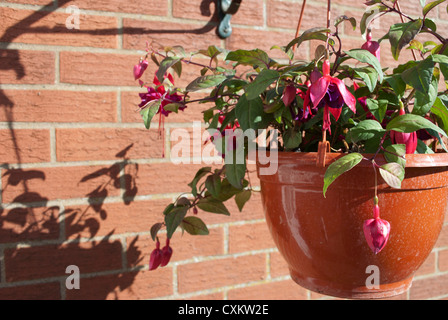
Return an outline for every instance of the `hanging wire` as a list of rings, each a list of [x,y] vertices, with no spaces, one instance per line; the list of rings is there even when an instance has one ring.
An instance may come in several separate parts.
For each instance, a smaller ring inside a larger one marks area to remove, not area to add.
[[[295,37],[296,39],[299,35],[300,30],[302,21],[303,15],[306,5],[307,0],[303,0],[303,1],[302,5],[299,19],[296,31]],[[297,44],[294,44],[293,49],[293,53],[297,47]]]

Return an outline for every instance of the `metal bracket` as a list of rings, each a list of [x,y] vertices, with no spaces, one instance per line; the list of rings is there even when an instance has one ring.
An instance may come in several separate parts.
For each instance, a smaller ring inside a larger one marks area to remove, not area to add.
[[[218,28],[218,33],[220,37],[225,38],[229,37],[232,32],[232,28],[230,22],[232,15],[236,13],[240,6],[242,0],[217,0],[218,3],[219,17],[220,22]]]

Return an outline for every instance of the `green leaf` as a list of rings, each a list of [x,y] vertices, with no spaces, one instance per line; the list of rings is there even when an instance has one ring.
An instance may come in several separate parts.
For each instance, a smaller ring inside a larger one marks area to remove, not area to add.
[[[150,231],[151,237],[153,241],[156,241],[157,234],[159,230],[160,230],[163,225],[163,223],[156,223],[151,227]]]
[[[420,4],[422,8],[425,6],[426,2],[426,0],[420,0]]]
[[[177,207],[174,207],[165,217],[165,222],[167,233],[167,238],[171,238],[174,232],[181,223],[187,213],[189,208],[186,206],[181,206]]]
[[[387,162],[392,163],[397,163],[404,167],[405,167],[406,163],[405,157],[406,153],[406,146],[403,144],[392,144],[385,148],[384,156]]]
[[[359,122],[355,127],[351,128],[348,134],[349,138],[354,142],[356,142],[368,140],[374,137],[378,134],[383,134],[384,130],[380,123],[377,120],[364,120]],[[374,102],[374,100],[371,101]]]
[[[434,103],[437,98],[438,90],[438,82],[436,77],[433,77],[431,83],[427,92],[417,91],[415,93],[414,106],[411,113],[423,116],[431,109]]]
[[[346,54],[352,58],[353,58],[361,62],[366,63],[372,66],[378,74],[380,82],[384,81],[383,80],[383,73],[379,60],[371,53],[367,50],[361,49],[353,49],[349,51],[345,51]]]
[[[222,202],[218,200],[211,198],[201,198],[197,203],[197,207],[202,210],[207,212],[226,215],[230,215],[230,213]]]
[[[357,26],[356,19],[354,17],[350,17],[350,18],[344,15],[343,15],[336,18],[334,24],[335,27],[339,25],[341,22],[345,21],[349,21],[351,23],[353,30],[356,30],[356,24]]]
[[[284,132],[283,137],[284,148],[289,149],[295,149],[299,147],[299,146],[302,142],[302,131],[300,130],[295,130],[295,128],[289,128]]]
[[[241,49],[234,51],[228,53],[225,60],[229,61],[233,61],[237,62],[237,65],[242,65],[257,66],[261,68],[269,68],[271,61],[267,53],[259,49],[250,50],[250,51]]]
[[[184,218],[181,224],[181,227],[188,233],[192,235],[208,235],[209,231],[207,227],[203,221],[199,218],[194,216],[191,216]]]
[[[248,84],[245,88],[246,94],[248,100],[252,100],[260,96],[260,94],[266,90],[266,88],[279,78],[280,75],[278,71],[270,69],[263,69],[252,83]]]
[[[316,40],[327,41],[327,33],[331,32],[330,29],[320,27],[316,27],[316,28],[309,29],[305,31],[301,35],[290,42],[286,47],[286,51],[287,51],[295,45],[296,45],[298,48],[303,41],[312,40]]]
[[[164,82],[165,74],[168,70],[169,68],[174,66],[176,64],[182,60],[182,58],[176,57],[165,57],[160,63],[159,68],[156,74],[157,79],[162,83]]]
[[[392,75],[384,79],[389,83],[395,94],[399,97],[403,97],[406,88],[406,84],[403,80],[400,75],[396,75]]]
[[[433,78],[434,62],[431,56],[421,61],[413,67],[402,72],[401,76],[404,82],[411,86],[417,90],[422,92],[427,93],[430,87]]]
[[[192,181],[187,185],[192,188],[192,192],[193,196],[197,197],[197,184],[201,178],[211,172],[211,167],[204,167],[200,169],[199,169],[196,174]]]
[[[186,91],[192,92],[207,88],[214,87],[220,84],[225,80],[227,79],[227,77],[223,75],[208,75],[199,77],[194,80],[186,87]]]
[[[360,153],[350,153],[337,160],[328,166],[324,176],[324,185],[323,190],[324,198],[328,188],[335,180],[337,178],[342,174],[350,170],[358,164],[359,164],[363,157]]]
[[[388,34],[391,47],[392,55],[396,61],[398,59],[400,52],[406,45],[410,43],[420,31],[423,25],[423,19],[419,19],[405,23],[401,23],[395,24],[391,26]]]
[[[250,198],[252,193],[251,194],[251,190],[245,190],[235,195],[235,201],[237,205],[240,212],[241,212],[243,208],[247,201],[249,201]]]
[[[432,108],[431,107],[431,112],[439,118],[441,123],[439,123],[439,126],[446,132],[448,132],[448,108],[447,108],[445,103],[443,103],[441,99],[437,98]]]
[[[361,35],[363,36],[366,34],[368,25],[369,25],[370,21],[382,12],[386,11],[387,7],[381,4],[376,6],[369,8],[363,15],[360,22],[360,27]],[[382,1],[369,1],[369,3],[374,4]]]
[[[154,100],[147,103],[140,111],[140,113],[143,119],[146,129],[149,129],[152,119],[158,111],[160,107],[161,103],[161,100]]]
[[[403,166],[397,163],[392,162],[382,165],[379,169],[380,173],[383,178],[388,185],[393,188],[400,189],[401,187],[401,183],[404,178],[404,174],[405,172]]]
[[[250,100],[248,100],[246,95],[242,95],[238,101],[235,108],[235,113],[241,128],[244,131],[251,129],[257,130],[258,129],[264,129],[268,125],[269,121],[266,121],[265,114],[263,107],[263,102],[260,97]]]
[[[221,190],[221,179],[219,175],[220,174],[212,174],[214,175],[210,175],[206,178],[205,185],[207,189],[214,198],[218,198]]]
[[[236,161],[232,161],[232,163],[226,163],[225,165],[226,177],[230,184],[236,188],[238,189],[242,189],[243,187],[243,181],[246,171],[246,165],[244,164],[237,164]]]
[[[448,136],[443,130],[430,121],[426,119],[421,116],[412,114],[406,114],[404,115],[400,115],[391,120],[388,124],[386,128],[387,131],[393,130],[399,132],[410,133],[422,129],[429,129],[441,134],[446,137]]]
[[[354,69],[355,73],[363,80],[370,92],[374,92],[377,82],[378,78],[378,74],[374,68],[370,67],[365,67],[367,68],[358,68]]]
[[[366,101],[367,106],[370,111],[375,118],[380,122],[382,122],[386,113],[388,104],[387,105],[387,101],[381,100],[376,100],[369,98]],[[368,121],[372,121],[374,120],[370,120]],[[379,128],[378,125],[377,128]]]
[[[424,16],[426,16],[430,10],[431,10],[438,5],[446,1],[447,0],[436,0],[438,1],[434,1],[427,4],[423,7],[423,11],[422,11]]]

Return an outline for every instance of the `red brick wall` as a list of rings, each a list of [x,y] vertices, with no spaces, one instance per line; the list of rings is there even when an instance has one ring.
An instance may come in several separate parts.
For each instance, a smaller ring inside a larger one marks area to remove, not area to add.
[[[318,299],[327,298],[299,287],[290,280],[287,268],[269,236],[258,196],[254,196],[241,214],[235,206],[229,206],[231,217],[206,217],[206,221],[210,226],[210,236],[204,238],[175,234],[172,243],[175,253],[168,267],[148,272],[148,262],[153,243],[149,234],[149,227],[159,219],[164,206],[180,193],[188,190],[186,185],[200,165],[172,166],[168,154],[163,155],[156,122],[151,130],[146,130],[136,110],[139,89],[133,79],[132,68],[139,58],[147,40],[154,40],[163,45],[182,44],[188,51],[214,44],[229,49],[258,47],[267,50],[273,45],[285,45],[293,38],[302,0],[243,0],[240,10],[232,19],[233,35],[222,41],[215,33],[217,23],[215,0],[100,0],[2,0],[0,4],[0,187],[0,299],[205,299]],[[413,287],[398,299],[448,298],[448,220],[435,248],[416,276]],[[201,121],[201,105],[187,109],[182,115],[168,117],[164,134],[168,139],[175,128],[191,130],[193,120]],[[324,25],[326,1],[309,1],[302,31],[319,21]],[[333,16],[344,14],[360,18],[363,12],[362,1],[333,0]],[[77,265],[81,273],[81,289],[67,290],[65,269],[70,265]],[[74,4],[81,10],[79,30],[65,28],[66,8]],[[361,45],[363,40],[346,24],[342,31],[347,49]],[[442,26],[448,26],[446,10],[442,7],[431,14]],[[413,15],[419,7],[418,0],[402,1],[402,8]],[[300,56],[309,59],[316,44],[308,43],[301,47]],[[383,66],[396,63],[385,58]]]

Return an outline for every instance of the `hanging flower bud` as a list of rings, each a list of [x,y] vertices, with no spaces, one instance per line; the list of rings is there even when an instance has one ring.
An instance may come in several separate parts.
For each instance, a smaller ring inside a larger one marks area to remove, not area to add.
[[[139,79],[143,74],[147,68],[149,63],[148,62],[147,60],[143,60],[138,63],[138,64],[134,66],[133,73],[134,71],[134,76],[135,80]]]
[[[292,85],[288,85],[290,86],[285,87],[282,98],[283,102],[287,108],[292,102],[293,102],[296,97],[296,88]]]
[[[150,256],[149,266],[149,270],[154,270],[158,268],[162,261],[162,251],[160,248],[160,243],[158,239],[157,238],[156,247],[152,252]]]
[[[380,46],[378,42],[376,41],[372,41],[372,38],[370,30],[369,30],[367,34],[366,39],[367,40],[361,47],[361,49],[367,50],[371,53],[379,60],[380,60]]]
[[[376,201],[374,208],[374,218],[372,219],[365,220],[363,225],[363,229],[366,241],[369,246],[374,253],[377,254],[384,248],[388,240],[390,232],[390,223],[387,221],[380,218],[379,213],[379,207]]]
[[[418,139],[416,131],[409,133],[398,132],[391,130],[390,132],[390,136],[392,144],[404,144],[406,147],[406,154],[414,154],[416,150],[417,146]],[[405,113],[404,107],[402,104],[399,111],[399,115],[404,115]]]
[[[166,266],[169,262],[173,252],[172,248],[169,245],[170,240],[167,238],[165,247],[162,250],[162,257],[160,265],[162,267]]]

